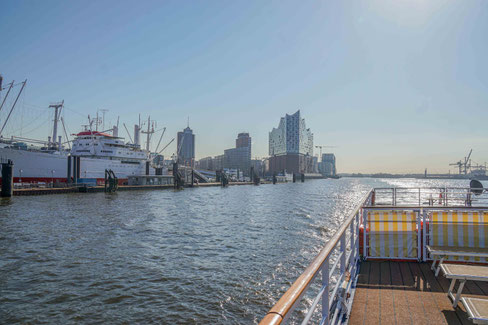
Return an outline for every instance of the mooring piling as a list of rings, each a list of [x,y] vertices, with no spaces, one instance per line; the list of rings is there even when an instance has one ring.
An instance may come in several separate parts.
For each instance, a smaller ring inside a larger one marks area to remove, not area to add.
[[[13,168],[14,164],[13,164],[12,160],[8,159],[6,162],[2,162],[1,164],[2,168],[2,174],[1,172],[2,177],[1,196],[2,197],[11,197],[13,194]]]

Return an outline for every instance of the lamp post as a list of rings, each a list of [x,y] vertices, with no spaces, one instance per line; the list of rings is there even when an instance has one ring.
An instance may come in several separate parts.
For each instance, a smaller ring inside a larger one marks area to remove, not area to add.
[[[52,187],[54,187],[54,176],[55,170],[51,170],[52,176]]]
[[[22,174],[23,170],[21,169],[19,169],[19,181],[22,187]]]

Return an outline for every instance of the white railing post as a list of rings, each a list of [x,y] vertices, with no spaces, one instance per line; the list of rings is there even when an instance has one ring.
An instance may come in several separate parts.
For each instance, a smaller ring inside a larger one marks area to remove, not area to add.
[[[340,238],[340,251],[342,255],[341,254],[340,268],[340,272],[341,276],[343,275],[346,269],[346,241],[345,230],[344,232]]]
[[[355,218],[356,218],[356,234],[357,236],[355,242],[355,249],[358,255],[358,259],[360,254],[359,247],[359,243],[360,219],[360,212],[358,211]]]
[[[422,244],[423,260],[425,262],[427,260],[426,257],[427,233],[427,222],[426,214],[427,214],[425,210],[423,210],[422,215],[423,222],[422,220],[423,226],[423,230],[422,228],[423,236],[423,246]]]
[[[322,324],[328,324],[329,322],[329,257],[327,257],[322,267],[322,285],[324,288],[324,290],[322,294]]]
[[[363,258],[366,259],[367,257],[367,211],[363,209],[362,213],[363,215]]]
[[[355,257],[356,253],[355,248],[355,229],[354,225],[355,219],[354,217],[351,221],[350,226],[350,251],[351,249],[350,258],[350,263],[355,263]]]
[[[420,261],[421,259],[422,246],[421,243],[421,232],[420,234],[421,228],[421,214],[419,209],[416,213],[415,211],[413,212],[417,214],[417,254],[417,260]]]

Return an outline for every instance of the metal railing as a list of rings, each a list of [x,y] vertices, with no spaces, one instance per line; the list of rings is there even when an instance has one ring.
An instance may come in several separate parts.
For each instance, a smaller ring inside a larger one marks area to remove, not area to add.
[[[381,205],[392,206],[442,206],[446,207],[453,206],[488,206],[488,191],[483,191],[479,194],[475,194],[471,188],[459,187],[424,187],[420,188],[408,187],[396,187],[394,188],[376,188],[373,190],[374,196],[373,206],[383,206]]]
[[[321,304],[320,324],[338,324],[346,319],[352,307],[360,261],[360,229],[363,235],[361,245],[363,249],[363,258],[369,258],[368,245],[367,211],[390,210],[406,210],[414,212],[416,216],[416,223],[411,232],[416,233],[417,253],[416,260],[427,260],[426,245],[429,241],[429,235],[425,228],[429,226],[429,212],[437,210],[446,211],[453,210],[479,212],[488,211],[488,196],[485,191],[480,195],[476,195],[468,188],[443,187],[445,188],[432,187],[428,188],[376,188],[371,190],[361,201],[326,245],[311,263],[260,322],[260,325],[272,325],[285,323],[290,320],[307,325],[311,320],[315,321],[317,305]],[[321,281],[320,288],[314,297],[302,320],[297,320],[296,310],[305,295],[309,296],[311,289],[316,287],[317,283],[316,278],[320,275]]]
[[[321,319],[320,324],[335,324],[340,322],[342,318],[350,312],[353,300],[359,262],[359,231],[361,222],[362,206],[371,204],[372,192],[371,190],[357,206],[330,240],[317,256],[261,321],[259,325],[283,324],[292,317],[294,312],[304,296],[311,287],[318,275],[321,274],[321,286],[319,291],[315,296],[301,324],[306,324],[312,319],[319,304],[321,305]]]

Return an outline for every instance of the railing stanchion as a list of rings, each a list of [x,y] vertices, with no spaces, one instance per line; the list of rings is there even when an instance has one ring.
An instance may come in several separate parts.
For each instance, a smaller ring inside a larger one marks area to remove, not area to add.
[[[421,259],[421,255],[422,249],[421,244],[421,215],[420,211],[421,211],[420,209],[416,212],[417,216],[417,260],[420,261]],[[415,211],[414,212],[415,214]]]
[[[364,208],[362,211],[363,221],[363,258],[366,259],[367,257],[367,212]]]
[[[423,219],[422,224],[423,222],[423,227],[422,231],[423,235],[423,243],[422,247],[423,253],[423,259],[424,263],[427,259],[426,257],[427,233],[427,220],[426,216],[427,214],[426,210],[423,210],[422,215]]]
[[[322,294],[322,324],[328,324],[329,322],[329,257],[327,257],[322,267],[322,285],[324,288],[324,290]]]
[[[346,269],[346,249],[347,251],[346,245],[346,241],[345,230],[340,239],[340,252],[342,253],[341,257],[340,266],[340,275],[342,276]]]
[[[360,217],[359,219],[360,212],[357,212],[355,217],[356,219],[356,234],[357,236],[355,242],[355,253],[356,251],[359,259],[360,252],[359,249],[359,234],[360,228],[359,230],[360,224]]]
[[[355,227],[354,223],[355,221],[354,218],[351,222],[350,227],[350,251],[351,249],[350,258],[350,263],[354,263],[355,261],[355,257],[356,253],[355,248]]]

